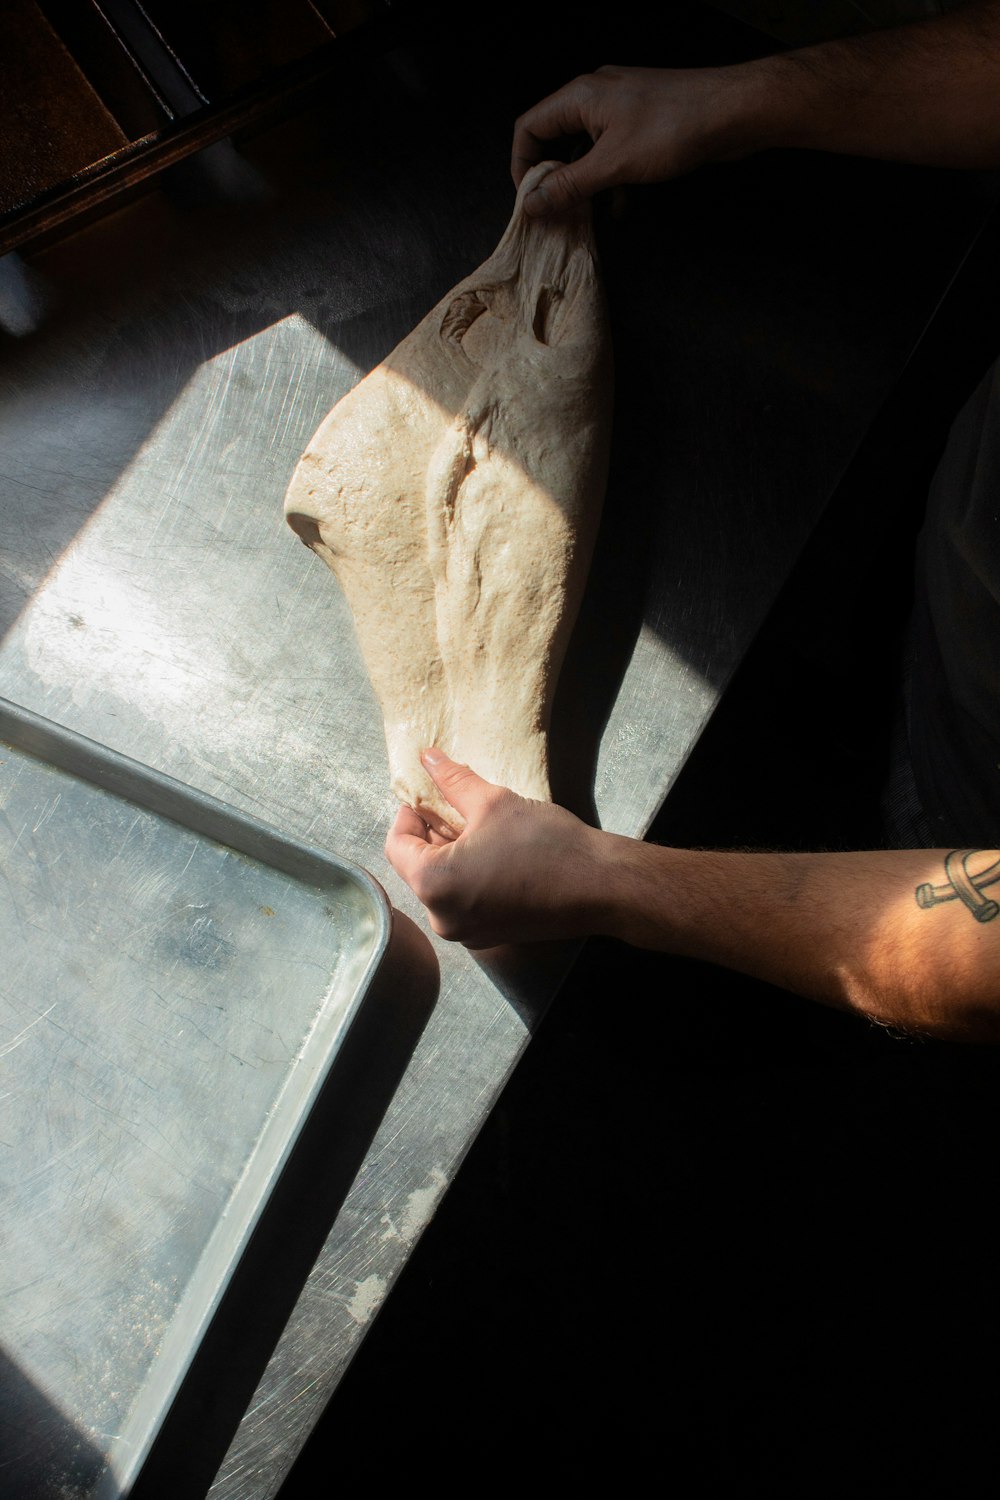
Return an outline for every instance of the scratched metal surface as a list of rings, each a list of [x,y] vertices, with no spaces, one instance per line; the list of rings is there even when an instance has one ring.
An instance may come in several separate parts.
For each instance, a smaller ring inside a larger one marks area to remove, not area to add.
[[[384,862],[382,843],[391,814],[380,722],[343,599],[331,577],[283,525],[280,500],[299,453],[325,411],[392,347],[434,301],[493,248],[510,211],[508,111],[448,91],[447,59],[429,46],[422,54],[373,63],[319,112],[258,139],[234,162],[208,164],[5,274],[20,333],[5,344],[0,371],[0,444],[3,456],[0,693],[372,871],[401,910],[421,922],[418,905]],[[616,437],[605,518],[580,621],[560,685],[553,734],[557,794],[615,831],[641,835],[658,809],[880,401],[899,372],[980,212],[972,189],[935,188],[955,230],[949,258],[928,257],[909,278],[893,260],[928,210],[923,179],[883,177],[872,163],[841,169],[776,160],[736,165],[677,186],[669,197],[638,193],[600,226],[617,357]],[[259,1500],[274,1493],[518,1058],[572,956],[563,948],[473,956],[433,940],[441,970],[437,1002],[211,1490],[217,1500]],[[859,263],[855,226],[861,213],[881,257]]]

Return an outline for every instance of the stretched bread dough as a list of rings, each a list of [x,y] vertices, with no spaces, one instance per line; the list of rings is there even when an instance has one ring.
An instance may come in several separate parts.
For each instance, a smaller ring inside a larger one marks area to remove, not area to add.
[[[389,356],[334,407],[317,431],[295,470],[285,501],[286,518],[305,543],[330,565],[347,595],[367,669],[382,707],[393,791],[441,831],[460,829],[462,819],[443,799],[420,764],[420,751],[434,743],[487,778],[534,798],[549,800],[546,738],[556,679],[586,577],[605,487],[611,407],[610,344],[587,204],[554,222],[527,218],[523,198],[557,163],[542,163],[524,178],[509,225],[492,257],[442,299]]]

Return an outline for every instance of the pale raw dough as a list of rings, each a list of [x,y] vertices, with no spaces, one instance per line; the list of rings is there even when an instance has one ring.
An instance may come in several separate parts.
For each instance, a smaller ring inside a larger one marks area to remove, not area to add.
[[[367,668],[383,712],[393,791],[435,825],[459,829],[463,821],[441,797],[421,765],[419,752],[433,743],[486,778],[534,798],[548,800],[547,732],[556,679],[586,577],[606,481],[612,390],[610,344],[587,204],[556,221],[527,218],[522,199],[557,163],[542,163],[523,179],[509,226],[493,255],[440,302],[383,362],[336,405],[318,429],[295,471],[284,503],[287,520],[305,542],[333,569],[347,596]]]

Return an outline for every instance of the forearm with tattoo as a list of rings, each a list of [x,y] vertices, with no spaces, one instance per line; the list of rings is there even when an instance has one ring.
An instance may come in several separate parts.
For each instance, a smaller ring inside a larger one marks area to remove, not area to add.
[[[915,895],[918,906],[925,910],[946,901],[959,899],[978,922],[992,921],[1000,912],[1000,903],[982,895],[983,888],[1000,880],[1000,859],[994,859],[990,851],[972,849],[951,851],[946,857],[944,863],[945,880],[943,884],[923,883],[916,888]],[[982,865],[982,857],[987,857],[988,863]]]

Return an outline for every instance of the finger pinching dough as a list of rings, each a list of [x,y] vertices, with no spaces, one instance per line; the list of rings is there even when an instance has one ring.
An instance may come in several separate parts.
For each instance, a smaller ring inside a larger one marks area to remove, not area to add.
[[[535,799],[549,800],[547,733],[556,680],[585,582],[605,489],[612,403],[610,340],[587,203],[558,219],[531,219],[523,213],[523,198],[557,163],[533,167],[521,184],[510,223],[492,257],[444,297],[387,358],[340,401],[321,424],[295,470],[284,504],[288,523],[335,572],[350,605],[366,667],[382,708],[393,791],[434,826],[461,829],[462,819],[442,798],[420,763],[420,751],[435,744],[485,777]]]

